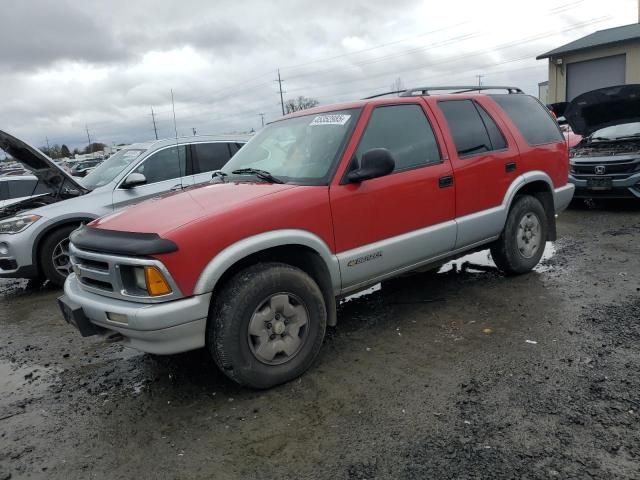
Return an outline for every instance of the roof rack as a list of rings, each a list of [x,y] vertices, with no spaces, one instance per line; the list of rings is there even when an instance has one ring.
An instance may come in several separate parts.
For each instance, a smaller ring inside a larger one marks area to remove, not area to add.
[[[376,98],[392,94],[397,94],[401,97],[421,96],[430,95],[430,91],[452,91],[453,94],[467,93],[476,91],[489,90],[506,90],[508,94],[522,94],[524,93],[520,88],[511,86],[500,86],[484,85],[480,86],[476,85],[465,85],[461,86],[431,86],[419,87],[402,90],[387,92],[366,97],[363,99],[366,100]]]

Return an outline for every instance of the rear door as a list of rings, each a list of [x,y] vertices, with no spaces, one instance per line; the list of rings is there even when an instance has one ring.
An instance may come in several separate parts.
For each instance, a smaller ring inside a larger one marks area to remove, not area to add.
[[[330,188],[330,197],[334,226],[335,241],[339,259],[344,290],[355,289],[376,279],[451,251],[455,241],[456,229],[454,220],[455,187],[452,181],[452,168],[439,144],[440,134],[435,127],[421,98],[397,104],[368,106],[363,116],[367,123],[357,143],[351,142],[345,153],[348,167],[339,171]],[[359,166],[363,153],[373,148],[387,148],[396,161],[395,171],[386,176],[357,183],[348,183],[344,177],[348,171]]]
[[[510,185],[519,174],[519,153],[516,144],[509,131],[496,113],[496,107],[481,97],[477,99],[444,99],[435,102],[441,114],[443,128],[451,156],[456,181],[456,217],[458,224],[458,233],[455,248],[461,248],[487,239],[499,234],[503,226],[502,204]]]
[[[116,187],[113,193],[113,208],[117,209],[134,204],[170,191],[176,191],[193,184],[193,178],[190,168],[191,161],[189,145],[183,145],[167,147],[152,153],[129,173],[140,173],[144,175],[147,183],[131,188],[122,187],[122,182]]]

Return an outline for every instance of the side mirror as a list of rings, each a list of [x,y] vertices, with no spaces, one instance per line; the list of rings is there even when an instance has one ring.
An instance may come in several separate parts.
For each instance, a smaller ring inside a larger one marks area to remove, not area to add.
[[[143,174],[139,173],[131,173],[124,181],[121,186],[126,189],[132,188],[141,185],[146,184],[147,180]]]
[[[375,148],[365,152],[362,156],[360,168],[350,172],[347,176],[348,181],[352,183],[356,183],[390,174],[395,169],[395,161],[390,151],[384,148]]]

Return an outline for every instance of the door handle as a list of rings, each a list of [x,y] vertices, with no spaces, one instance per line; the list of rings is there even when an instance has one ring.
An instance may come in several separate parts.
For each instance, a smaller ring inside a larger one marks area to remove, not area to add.
[[[439,187],[442,188],[446,188],[452,186],[454,182],[454,178],[452,175],[448,175],[439,178]]]
[[[517,167],[517,166],[516,162],[509,162],[505,164],[505,171],[508,173],[516,171]]]

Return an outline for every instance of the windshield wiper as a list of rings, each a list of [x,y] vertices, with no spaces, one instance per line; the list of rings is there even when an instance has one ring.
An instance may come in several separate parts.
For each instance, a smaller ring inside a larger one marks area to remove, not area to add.
[[[229,175],[221,170],[217,170],[212,173],[212,179],[214,179],[219,178],[223,184],[224,183],[226,182],[226,177]]]
[[[286,182],[274,176],[269,172],[264,170],[252,168],[243,168],[241,169],[232,170],[231,174],[244,175],[254,175],[260,179],[273,183],[282,184]]]

